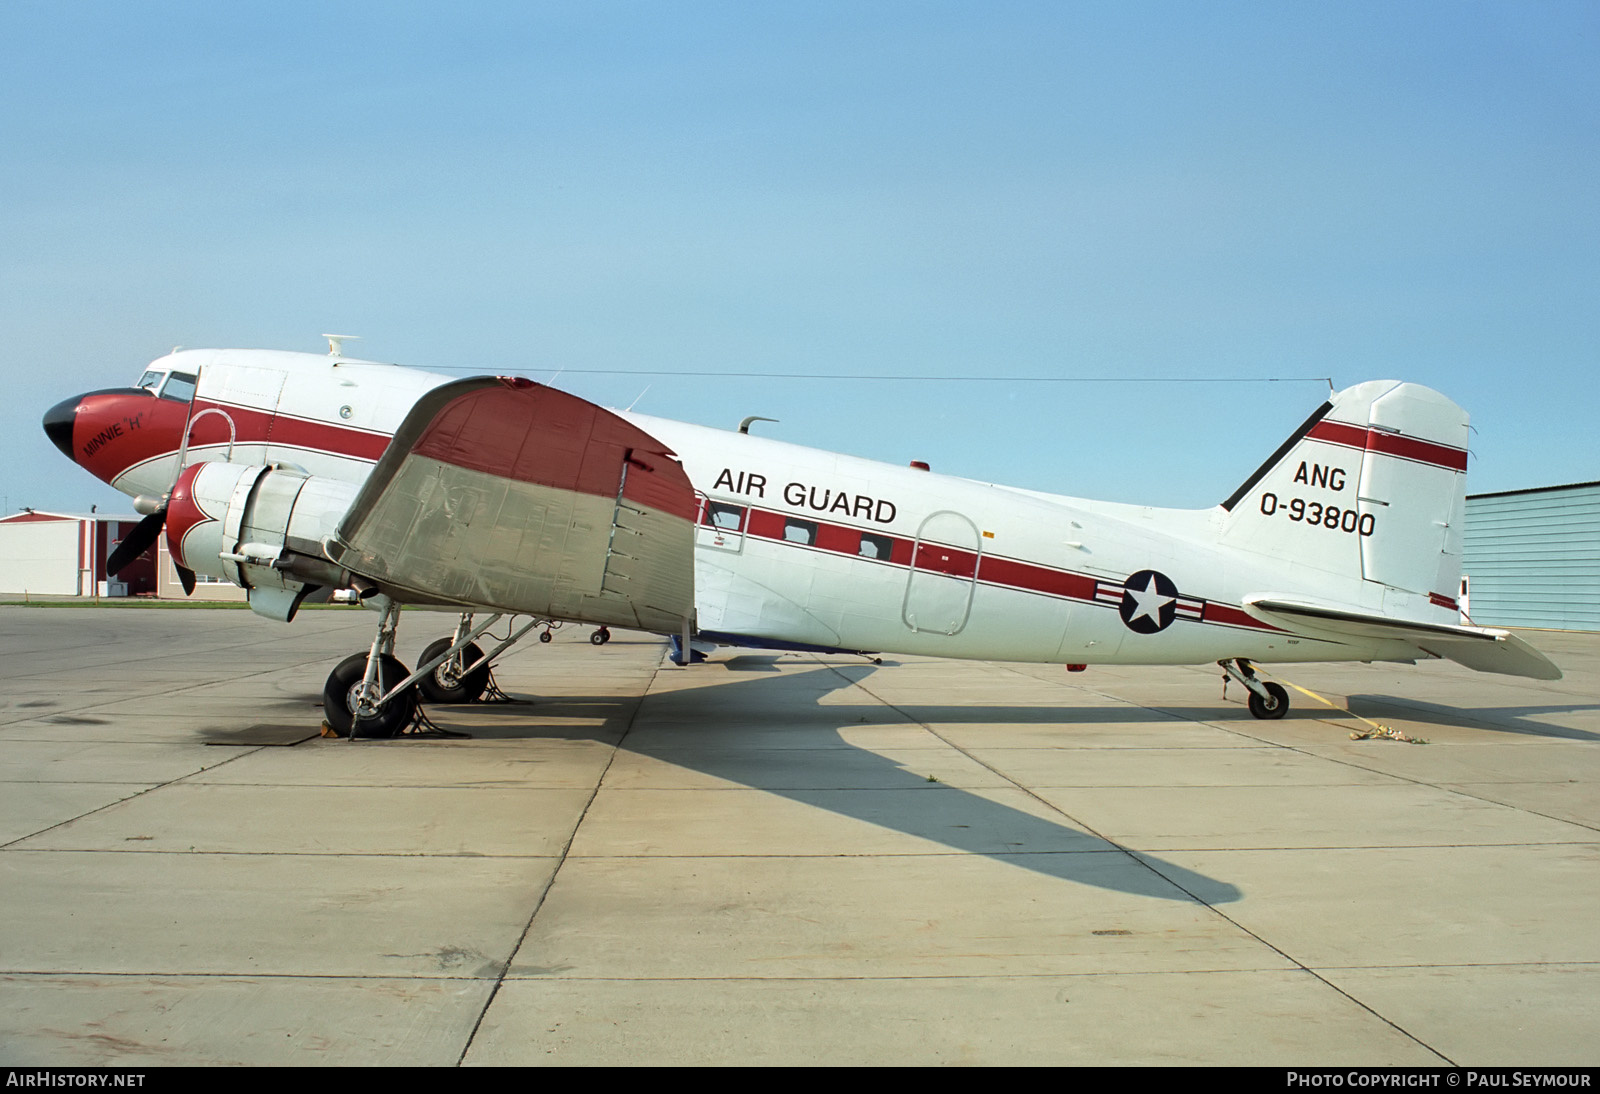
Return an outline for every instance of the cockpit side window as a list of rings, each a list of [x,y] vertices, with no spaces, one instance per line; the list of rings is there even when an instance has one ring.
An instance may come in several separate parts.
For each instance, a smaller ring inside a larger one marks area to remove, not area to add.
[[[146,370],[135,386],[148,390],[151,394],[156,394],[167,374],[163,371],[153,370]]]
[[[187,404],[191,401],[195,393],[198,378],[192,374],[173,372],[168,378],[160,393],[161,398],[173,400]]]

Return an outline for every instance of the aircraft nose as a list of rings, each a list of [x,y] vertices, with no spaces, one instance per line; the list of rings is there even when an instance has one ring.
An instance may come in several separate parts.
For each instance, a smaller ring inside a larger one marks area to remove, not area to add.
[[[73,433],[77,410],[82,397],[76,396],[62,401],[48,410],[43,417],[43,428],[47,436],[64,455],[76,462],[74,451]]]

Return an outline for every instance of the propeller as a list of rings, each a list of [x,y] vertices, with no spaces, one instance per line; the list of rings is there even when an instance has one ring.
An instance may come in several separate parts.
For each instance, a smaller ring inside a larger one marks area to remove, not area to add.
[[[166,507],[164,503],[156,511],[143,518],[133,531],[123,539],[108,558],[106,564],[108,573],[114,578],[121,570],[143,554],[156,542],[162,531],[165,523]]]
[[[141,556],[158,540],[164,528],[171,491],[155,503],[155,508],[141,520],[134,530],[121,541],[108,558],[106,563],[109,576],[115,577],[128,565]],[[173,560],[186,596],[191,595],[195,586],[195,572]],[[135,500],[135,507],[143,509],[139,502],[149,500],[143,497]]]

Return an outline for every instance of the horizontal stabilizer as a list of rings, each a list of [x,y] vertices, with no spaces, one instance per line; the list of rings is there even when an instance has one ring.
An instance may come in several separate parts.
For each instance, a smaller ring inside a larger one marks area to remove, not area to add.
[[[1399,620],[1375,614],[1265,596],[1244,597],[1245,612],[1260,621],[1294,633],[1335,640],[1370,639],[1406,642],[1432,657],[1446,658],[1475,670],[1547,680],[1561,679],[1562,671],[1540,651],[1510,632],[1499,629]]]

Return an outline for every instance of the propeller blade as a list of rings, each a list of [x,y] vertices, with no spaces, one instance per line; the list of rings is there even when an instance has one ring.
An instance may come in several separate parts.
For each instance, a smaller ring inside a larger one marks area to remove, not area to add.
[[[195,572],[183,566],[176,566],[181,584],[184,590],[186,596],[191,595],[195,587]]]
[[[114,577],[124,568],[147,551],[156,541],[162,530],[165,518],[165,508],[144,517],[130,535],[126,536],[107,559],[107,573]]]

